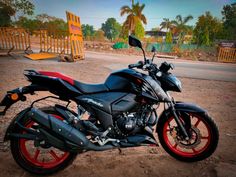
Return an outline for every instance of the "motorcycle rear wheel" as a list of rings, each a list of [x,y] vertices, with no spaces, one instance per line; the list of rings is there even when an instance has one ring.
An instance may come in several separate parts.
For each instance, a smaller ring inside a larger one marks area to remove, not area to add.
[[[45,175],[52,174],[64,169],[73,162],[77,155],[77,153],[65,152],[62,151],[58,149],[51,147],[46,147],[44,148],[40,147],[36,147],[34,146],[34,142],[33,140],[29,140],[14,138],[15,139],[11,139],[10,145],[11,149],[11,152],[14,159],[20,167],[31,173],[39,175]],[[53,107],[50,107],[41,109],[44,113],[50,114],[57,118],[61,120],[63,120],[63,118],[55,111]],[[24,126],[28,128],[33,128],[34,122],[27,117],[24,117],[24,118],[21,123]]]
[[[180,138],[179,133],[178,127],[175,122],[173,115],[169,114],[165,119],[160,119],[157,126],[157,131],[160,143],[167,153],[168,153],[173,157],[179,160],[189,162],[193,162],[202,160],[207,158],[213,154],[217,147],[219,138],[219,133],[218,128],[216,124],[212,118],[207,115],[203,113],[186,113],[190,115],[191,123],[191,137],[188,142]],[[181,119],[182,121],[185,119]]]

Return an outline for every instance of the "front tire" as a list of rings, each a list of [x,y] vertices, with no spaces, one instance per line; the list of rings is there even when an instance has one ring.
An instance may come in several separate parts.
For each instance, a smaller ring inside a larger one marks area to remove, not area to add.
[[[157,131],[160,143],[167,153],[168,153],[173,157],[179,160],[189,162],[193,162],[202,160],[207,158],[213,154],[217,147],[219,138],[219,133],[218,128],[216,124],[213,119],[206,114],[202,113],[186,113],[190,116],[191,124],[191,137],[188,142],[180,138],[178,127],[175,122],[174,117],[170,114],[164,118],[159,120],[157,127]],[[185,119],[181,119],[182,121]]]
[[[32,140],[27,140],[23,139],[13,138],[10,143],[12,156],[19,166],[20,166],[27,171],[34,174],[41,175],[45,175],[55,173],[65,168],[73,162],[77,155],[77,153],[65,152],[62,151],[58,149],[51,147],[45,146],[45,148],[41,147],[35,147],[34,141]],[[36,123],[35,123],[27,117],[24,117],[20,123],[24,126],[28,128],[34,128],[34,127]],[[63,118],[53,109],[55,108],[49,107],[51,108],[46,108],[40,109],[44,112],[48,114],[52,114],[55,117],[61,120],[63,120]],[[18,130],[22,133],[25,133],[21,131],[23,130]],[[40,157],[40,155],[42,156],[44,157]]]

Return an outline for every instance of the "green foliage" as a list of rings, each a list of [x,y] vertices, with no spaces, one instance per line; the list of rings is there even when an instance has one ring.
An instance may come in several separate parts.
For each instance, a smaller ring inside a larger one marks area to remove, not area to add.
[[[2,2],[0,2],[0,25],[1,27],[5,27],[10,26],[12,21],[11,20],[11,16],[15,14],[15,13],[14,9],[10,6],[9,6]]]
[[[203,45],[210,46],[214,40],[215,39],[222,33],[223,27],[221,21],[211,15],[210,12],[206,12],[205,14],[198,17],[198,22],[197,20],[196,26],[194,30],[194,36],[195,40],[198,45]]]
[[[64,31],[68,30],[68,24],[62,19],[57,18],[53,20],[48,22],[45,22],[43,25],[45,28],[46,29],[49,31],[58,31],[56,30],[62,31],[60,30]]]
[[[171,21],[167,18],[163,18],[163,22],[160,24],[161,28],[159,29],[166,29],[168,31],[173,28],[174,24],[173,26],[173,21]]]
[[[21,28],[30,29],[28,30],[32,33],[35,30],[43,29],[47,29],[49,33],[53,32],[54,31],[62,31],[60,30],[64,31],[68,30],[68,24],[62,19],[50,16],[47,17],[49,17],[48,19],[50,20],[43,20],[42,18],[38,18],[39,14],[35,19],[30,19],[26,17],[21,16],[15,23],[18,27],[23,27]]]
[[[102,28],[101,28],[104,32],[106,37],[110,40],[112,41],[113,40],[117,38],[117,36],[118,38],[121,31],[121,25],[117,22],[115,18],[108,18],[105,23],[102,24]]]
[[[141,22],[142,21],[138,21],[135,27],[134,34],[136,37],[142,40],[143,39],[145,35],[145,31],[143,26]]]
[[[25,17],[21,16],[22,17],[19,17],[18,21],[15,22],[15,24],[19,27],[26,28],[24,29],[29,29],[30,32],[34,32],[32,31],[40,29],[41,23],[41,22],[35,19],[29,19]]]
[[[10,6],[15,12],[12,16],[16,13],[23,15],[33,15],[35,7],[31,0],[2,0],[2,2],[8,6]]]
[[[94,39],[94,40],[99,41],[104,41],[105,39],[104,32],[101,30],[97,30],[96,32],[95,30]]]
[[[236,40],[236,4],[231,4],[233,5],[226,5],[224,6],[222,11],[223,19],[223,23],[225,35],[225,38],[229,39],[233,39]]]
[[[125,40],[126,41],[128,41],[129,29],[123,26],[122,25],[122,29],[119,37]]]
[[[95,31],[93,26],[91,25],[86,24],[82,24],[82,30],[83,36],[85,40],[90,40],[94,37]]]
[[[145,9],[145,4],[139,4],[139,2],[138,1],[135,5],[134,2],[133,2],[131,7],[127,6],[128,5],[121,7],[121,10],[120,15],[122,16],[126,14],[127,14],[126,20],[125,21],[123,25],[123,28],[129,29],[127,30],[132,34],[134,34],[135,27],[140,20],[143,24],[147,24],[147,20],[144,14],[143,13],[144,7]]]
[[[52,16],[49,15],[45,13],[41,13],[43,14],[38,14],[36,17],[37,20],[42,22],[43,23],[53,21],[59,19],[59,18]]]
[[[169,31],[168,33],[167,31],[165,42],[168,43],[172,43],[172,39],[173,41],[172,37],[172,33]]]
[[[113,47],[115,49],[119,49],[128,48],[128,44],[127,44],[123,42],[118,42],[114,44]]]
[[[191,28],[189,28],[191,27],[187,25],[188,22],[193,19],[192,15],[189,15],[185,17],[180,16],[182,15],[177,15],[174,21],[172,21],[172,24],[175,26],[172,28],[176,28],[174,29],[175,33],[179,34],[178,35],[178,44],[182,44],[184,40],[184,37],[188,32]]]

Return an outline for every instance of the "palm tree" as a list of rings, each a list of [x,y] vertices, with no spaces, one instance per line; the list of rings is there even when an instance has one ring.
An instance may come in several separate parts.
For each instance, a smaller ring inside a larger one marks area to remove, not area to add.
[[[132,4],[133,6],[134,4],[134,0],[131,0]]]
[[[143,13],[142,12],[145,6],[145,4],[140,5],[139,2],[135,4],[133,4],[131,8],[128,6],[123,6],[121,9],[120,15],[123,16],[125,14],[127,14],[127,17],[123,27],[127,29],[127,28],[129,29],[129,33],[133,34],[134,32],[135,27],[138,21],[140,21],[144,24],[147,24],[147,20]]]
[[[175,27],[176,32],[180,35],[177,36],[179,36],[178,43],[182,43],[182,41],[184,37],[184,36],[187,32],[189,30],[189,26],[187,25],[186,25],[189,21],[193,19],[193,16],[191,15],[185,16],[187,17],[182,17],[181,15],[177,15],[176,18],[177,19],[173,21],[173,23]]]
[[[159,29],[163,30],[161,29],[166,29],[168,31],[172,29],[173,27],[173,21],[170,21],[169,18],[163,18],[163,22],[159,25],[162,27]]]

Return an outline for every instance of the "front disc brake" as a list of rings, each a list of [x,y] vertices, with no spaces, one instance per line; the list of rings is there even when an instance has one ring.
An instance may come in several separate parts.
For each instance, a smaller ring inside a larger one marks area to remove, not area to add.
[[[197,147],[201,142],[201,134],[199,129],[193,126],[191,128],[192,134],[190,140],[187,141],[180,137],[178,134],[177,130],[174,128],[171,133],[171,135],[178,146],[179,145],[181,148],[190,149]]]

